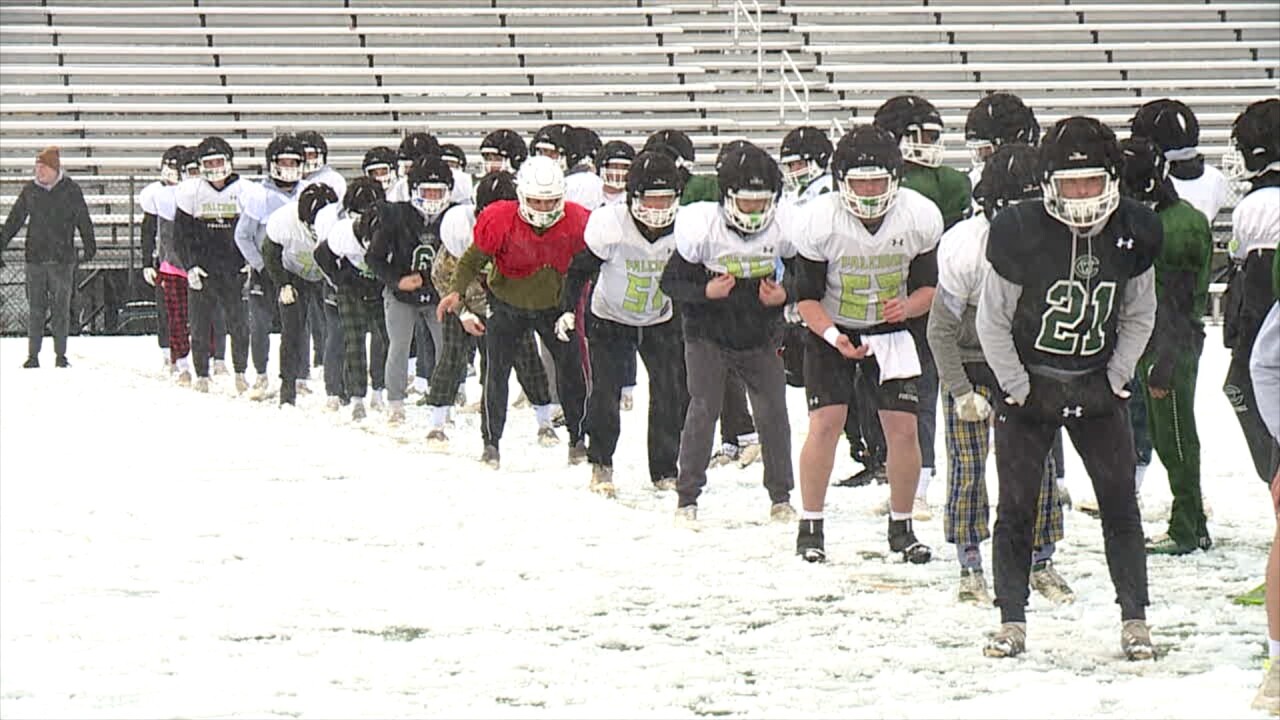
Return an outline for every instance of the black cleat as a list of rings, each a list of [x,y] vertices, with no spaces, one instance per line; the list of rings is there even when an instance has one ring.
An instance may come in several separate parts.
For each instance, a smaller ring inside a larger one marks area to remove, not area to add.
[[[822,563],[826,561],[822,519],[800,520],[795,552],[806,561],[812,563]]]
[[[918,541],[912,529],[911,520],[895,520],[889,519],[888,539],[891,552],[900,553],[905,561],[915,564],[922,564],[927,563],[931,560],[932,554],[931,549]]]
[[[60,368],[69,368],[70,366],[69,362],[65,355],[58,355],[55,361],[55,367]]]
[[[882,485],[887,484],[887,474],[884,466],[880,464],[869,465],[862,470],[849,477],[834,483],[840,487],[863,487],[873,484]]]
[[[34,369],[39,368],[39,362],[37,357],[33,356],[27,359],[24,363],[22,367],[26,369]]]

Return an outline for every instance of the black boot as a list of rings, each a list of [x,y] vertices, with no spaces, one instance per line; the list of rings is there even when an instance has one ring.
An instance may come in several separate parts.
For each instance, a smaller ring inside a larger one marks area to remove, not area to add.
[[[813,563],[821,563],[826,561],[822,519],[801,519],[799,525],[799,530],[796,543],[796,551],[805,561]]]
[[[915,564],[928,563],[931,559],[931,549],[918,541],[912,529],[911,520],[895,520],[889,519],[888,538],[890,550],[895,553],[900,553],[905,561]]]

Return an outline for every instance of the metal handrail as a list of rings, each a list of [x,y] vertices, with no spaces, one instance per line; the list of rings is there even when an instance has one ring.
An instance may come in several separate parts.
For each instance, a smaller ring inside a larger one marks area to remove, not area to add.
[[[846,131],[844,126],[838,117],[832,117],[829,131],[833,144],[838,143],[839,139],[844,135]]]
[[[779,67],[779,86],[778,90],[779,104],[779,121],[785,123],[787,94],[800,106],[805,121],[810,120],[810,96],[809,89],[798,67],[788,51],[784,49],[781,51]],[[796,93],[795,84],[799,84],[803,91],[803,99]],[[788,67],[795,76],[794,81],[787,75]]]
[[[757,79],[756,86],[757,92],[763,88],[764,73],[763,54],[763,27],[762,10],[758,0],[751,0],[756,16],[754,21],[751,16],[751,9],[745,4],[744,0],[734,0],[733,13],[733,43],[736,48],[740,45],[740,27],[739,18],[743,17],[756,34],[756,45]]]

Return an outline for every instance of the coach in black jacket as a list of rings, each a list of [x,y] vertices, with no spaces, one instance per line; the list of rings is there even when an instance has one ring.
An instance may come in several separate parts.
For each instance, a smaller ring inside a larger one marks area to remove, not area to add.
[[[70,303],[77,259],[74,244],[74,234],[78,229],[83,247],[82,262],[89,262],[97,252],[91,219],[80,186],[62,174],[58,147],[49,147],[41,151],[36,158],[33,180],[23,187],[0,232],[0,267],[3,263],[2,251],[30,218],[25,244],[26,286],[29,307],[28,328],[29,350],[25,368],[37,368],[46,316],[51,313],[57,367],[68,367],[66,353],[70,314]]]

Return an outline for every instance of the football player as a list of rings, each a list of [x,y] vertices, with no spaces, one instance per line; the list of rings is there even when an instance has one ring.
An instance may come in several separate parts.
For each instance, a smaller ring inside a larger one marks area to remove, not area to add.
[[[1198,147],[1199,135],[1198,119],[1190,108],[1180,100],[1162,99],[1149,102],[1140,107],[1130,122],[1131,135],[1150,138],[1159,147],[1167,162],[1168,174],[1178,196],[1201,212],[1212,226],[1221,208],[1228,202],[1229,184],[1221,171],[1206,162]]]

